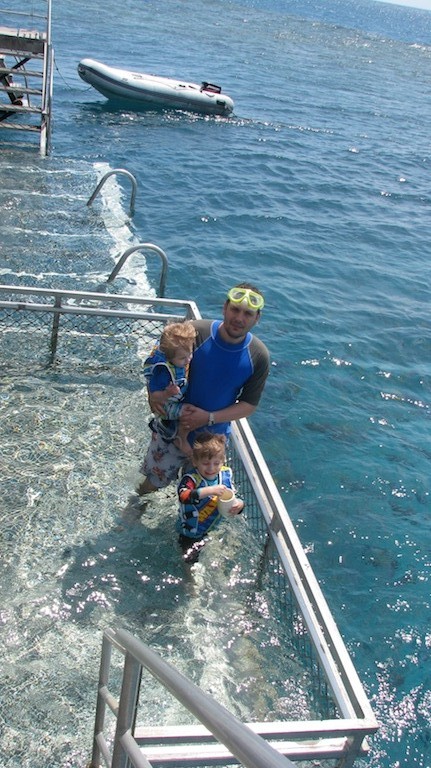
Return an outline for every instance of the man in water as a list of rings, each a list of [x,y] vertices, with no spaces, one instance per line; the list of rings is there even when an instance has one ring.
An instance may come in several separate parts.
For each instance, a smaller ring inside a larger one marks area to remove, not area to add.
[[[263,294],[249,283],[242,283],[229,290],[223,308],[223,320],[195,320],[196,342],[189,373],[189,383],[181,416],[182,423],[189,432],[189,441],[192,446],[194,434],[200,431],[208,431],[223,434],[228,438],[231,430],[231,421],[250,416],[257,408],[269,371],[269,354],[266,345],[250,332],[259,320],[264,304]],[[158,432],[154,432],[141,471],[145,478],[136,490],[140,497],[166,486],[177,479],[179,470],[186,461],[186,457],[173,442],[165,442]],[[163,416],[163,404],[169,396],[165,391],[149,393],[149,402],[152,412]]]

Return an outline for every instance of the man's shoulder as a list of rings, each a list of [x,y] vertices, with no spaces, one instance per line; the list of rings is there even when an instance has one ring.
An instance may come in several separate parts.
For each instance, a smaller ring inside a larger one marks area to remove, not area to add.
[[[262,340],[253,334],[251,342],[251,348],[258,354],[265,358],[269,359],[270,355],[268,348]]]
[[[214,320],[204,319],[198,319],[192,321],[197,333],[197,338],[199,342],[211,335],[211,326]]]
[[[195,319],[191,321],[193,325],[196,329],[205,328],[210,328],[213,321],[213,320],[208,319],[200,318],[199,319]]]

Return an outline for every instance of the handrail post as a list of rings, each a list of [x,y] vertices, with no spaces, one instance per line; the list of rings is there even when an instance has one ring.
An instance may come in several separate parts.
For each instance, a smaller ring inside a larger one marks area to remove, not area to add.
[[[129,652],[126,652],[123,673],[123,678],[120,696],[114,745],[111,768],[128,768],[130,764],[128,756],[121,743],[121,737],[129,731],[134,734],[136,715],[138,703],[142,669],[140,662]]]
[[[54,362],[56,354],[58,341],[58,335],[60,319],[61,300],[61,296],[56,296],[55,298],[54,305],[55,309],[59,311],[54,312],[53,321],[50,344],[51,356],[50,360],[51,364]]]
[[[100,764],[100,758],[101,754],[98,741],[98,735],[104,732],[106,706],[105,698],[101,695],[101,689],[108,686],[112,651],[112,645],[110,639],[104,633],[102,641],[102,648],[100,664],[98,692],[97,698],[95,723],[92,755],[91,762],[87,768],[97,768]]]

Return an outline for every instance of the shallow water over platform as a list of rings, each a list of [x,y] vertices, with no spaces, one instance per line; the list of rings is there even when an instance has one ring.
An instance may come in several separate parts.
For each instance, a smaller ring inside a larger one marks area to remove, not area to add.
[[[122,516],[137,513],[137,499],[130,494],[146,437],[147,410],[140,383],[103,373],[68,372],[66,365],[3,376],[0,422],[4,437],[2,447],[3,500],[0,515],[3,573],[0,589],[4,680],[3,701],[8,711],[2,759],[4,767],[27,766],[83,765],[90,751],[102,631],[108,625],[124,627],[165,656],[175,666],[244,720],[308,719],[319,712],[319,703],[313,699],[307,670],[296,660],[287,625],[276,615],[274,597],[264,586],[260,572],[262,549],[243,518],[223,522],[192,569],[183,564],[175,533],[176,496],[174,487],[151,497],[139,523],[125,523]],[[145,718],[154,724],[178,722],[179,710],[151,687],[145,693]]]

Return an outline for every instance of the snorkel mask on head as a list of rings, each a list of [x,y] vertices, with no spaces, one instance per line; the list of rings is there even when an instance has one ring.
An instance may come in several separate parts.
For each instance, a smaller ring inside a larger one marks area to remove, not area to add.
[[[249,288],[235,287],[230,289],[227,295],[228,300],[234,304],[240,304],[245,303],[249,309],[256,311],[261,310],[264,306],[264,300],[261,294]]]

